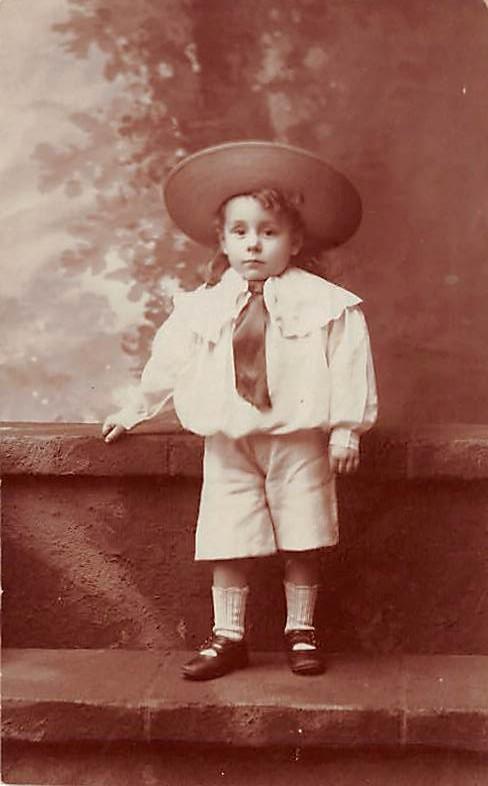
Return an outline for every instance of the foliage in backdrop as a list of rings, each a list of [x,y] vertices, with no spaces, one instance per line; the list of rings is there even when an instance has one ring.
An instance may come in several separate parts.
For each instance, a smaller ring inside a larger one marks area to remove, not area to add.
[[[475,169],[467,165],[474,151],[482,148],[483,77],[488,41],[480,23],[488,20],[479,3],[467,1],[461,12],[455,0],[426,6],[421,0],[358,3],[353,0],[284,0],[238,3],[221,0],[58,0],[52,22],[45,26],[44,82],[36,85],[32,68],[26,79],[39,119],[54,100],[73,133],[47,134],[40,121],[32,149],[22,151],[35,175],[38,192],[37,214],[49,213],[38,226],[39,264],[26,278],[21,294],[0,295],[6,329],[1,370],[0,417],[15,419],[76,420],[100,418],[118,402],[146,359],[153,332],[169,313],[172,292],[198,284],[209,252],[196,247],[172,228],[161,205],[161,184],[166,172],[183,155],[208,144],[239,138],[275,139],[312,148],[345,169],[360,187],[366,205],[363,226],[354,241],[329,255],[327,266],[330,278],[365,295],[377,351],[380,386],[391,418],[452,419],[456,409],[445,400],[445,385],[459,384],[459,370],[468,368],[478,379],[487,349],[469,348],[473,333],[488,328],[487,317],[475,316],[485,289],[472,285],[480,270],[484,223],[478,200],[486,181],[486,159]],[[42,48],[42,36],[31,21],[31,58]],[[12,249],[29,224],[17,211]],[[43,249],[42,237],[48,230],[59,234],[55,250]],[[20,6],[8,0],[2,13],[17,14]],[[61,56],[64,73],[63,89],[56,94],[59,75]],[[471,397],[467,388],[460,391],[460,405]]]

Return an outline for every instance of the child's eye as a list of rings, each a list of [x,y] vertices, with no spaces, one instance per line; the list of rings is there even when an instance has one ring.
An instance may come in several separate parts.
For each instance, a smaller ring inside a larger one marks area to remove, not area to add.
[[[264,233],[265,237],[271,237],[275,235],[277,231],[271,228],[268,228],[264,230]]]
[[[240,227],[236,227],[234,228],[233,228],[232,232],[240,237],[242,237],[245,235],[245,231],[244,228]]]

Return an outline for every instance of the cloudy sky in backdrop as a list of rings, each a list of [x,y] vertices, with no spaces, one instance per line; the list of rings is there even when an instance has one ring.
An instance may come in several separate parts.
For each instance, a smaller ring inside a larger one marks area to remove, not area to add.
[[[108,406],[110,389],[125,388],[129,381],[129,361],[120,348],[120,332],[142,319],[143,300],[129,302],[125,283],[107,279],[105,274],[94,275],[88,269],[71,281],[53,270],[63,251],[74,242],[66,228],[94,198],[88,187],[71,199],[63,187],[46,188],[41,185],[42,168],[34,155],[37,146],[46,143],[67,151],[73,145],[84,145],[84,132],[69,119],[71,114],[102,106],[122,89],[119,81],[107,81],[103,76],[104,55],[93,45],[84,59],[76,59],[64,51],[62,37],[51,28],[67,18],[67,3],[63,0],[2,0],[0,7],[0,66],[6,110],[1,125],[1,151],[0,176],[2,249],[0,263],[2,272],[1,297],[3,340],[0,345],[0,363],[17,369],[17,373],[0,394],[0,419],[100,419],[100,404]],[[71,404],[61,403],[56,390],[69,374],[74,380]],[[84,352],[91,335],[94,340],[101,331],[104,335],[103,358]],[[48,353],[50,360],[39,373],[39,364]],[[97,391],[93,391],[92,378],[97,378]]]

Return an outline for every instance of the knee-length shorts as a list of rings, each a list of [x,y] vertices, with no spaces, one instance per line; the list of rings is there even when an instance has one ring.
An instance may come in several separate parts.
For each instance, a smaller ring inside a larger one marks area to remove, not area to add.
[[[315,429],[280,435],[261,433],[237,439],[218,434],[205,438],[204,476],[196,534],[195,560],[219,560],[269,555],[279,551],[303,551],[334,545],[338,540],[337,510],[334,475],[330,470],[328,458],[328,436],[323,430]]]

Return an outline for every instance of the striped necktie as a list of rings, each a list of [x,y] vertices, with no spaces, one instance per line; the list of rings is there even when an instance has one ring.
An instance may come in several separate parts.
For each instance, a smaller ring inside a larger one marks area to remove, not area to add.
[[[265,340],[267,313],[264,301],[263,291],[264,281],[250,281],[247,286],[251,294],[249,299],[239,314],[236,321],[233,334],[233,346],[236,390],[240,396],[263,412],[271,408],[271,402],[267,382]]]

